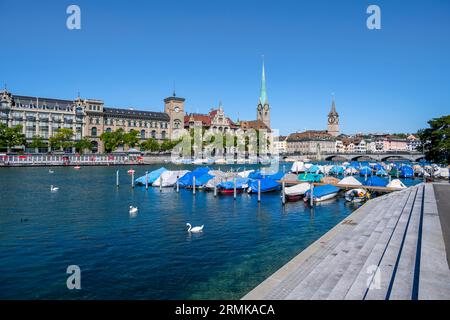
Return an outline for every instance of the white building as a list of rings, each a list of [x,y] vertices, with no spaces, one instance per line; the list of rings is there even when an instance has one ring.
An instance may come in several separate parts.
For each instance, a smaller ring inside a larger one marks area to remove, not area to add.
[[[287,136],[280,136],[273,140],[273,145],[275,153],[279,154],[283,154],[287,153]]]

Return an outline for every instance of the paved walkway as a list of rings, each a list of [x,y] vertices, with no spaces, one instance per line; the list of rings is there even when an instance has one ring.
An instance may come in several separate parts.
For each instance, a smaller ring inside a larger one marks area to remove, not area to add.
[[[436,197],[438,210],[443,233],[447,256],[447,262],[450,267],[450,186],[449,182],[444,184],[434,184],[434,190]]]
[[[373,199],[356,211],[246,295],[243,299],[362,299],[373,300],[396,299],[450,299],[450,270],[447,264],[445,248],[433,186],[429,184],[420,185]]]

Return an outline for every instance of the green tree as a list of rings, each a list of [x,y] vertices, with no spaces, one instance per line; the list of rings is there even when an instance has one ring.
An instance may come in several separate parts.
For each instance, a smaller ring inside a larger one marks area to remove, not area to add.
[[[418,135],[421,141],[421,145],[419,146],[418,150],[424,152],[427,160],[438,163],[449,164],[450,162],[450,114],[442,117],[433,119],[427,122],[430,127],[419,131]]]
[[[63,150],[68,148],[73,147],[74,143],[73,142],[73,138],[74,134],[72,129],[66,128],[59,128],[52,137],[49,138],[49,143],[53,150],[60,149],[58,150]]]
[[[156,139],[152,138],[150,138],[141,144],[141,148],[146,151],[148,151],[155,152],[160,150],[160,146]]]
[[[93,146],[92,141],[86,138],[83,138],[75,143],[74,146],[77,152],[81,154],[83,154],[85,150],[87,150],[91,151],[93,148]]]
[[[11,152],[11,148],[15,146],[21,146],[25,145],[26,141],[25,136],[22,132],[22,126],[20,125],[13,127],[8,127],[4,124],[0,124],[0,147],[2,147],[7,148],[7,152]]]
[[[135,130],[131,129],[130,132],[124,134],[123,137],[123,144],[127,145],[130,148],[132,148],[136,146],[139,142],[139,132]]]
[[[34,135],[36,136],[33,136],[31,143],[28,144],[28,147],[31,148],[37,149],[46,147],[46,143],[44,142],[43,138],[38,135]]]
[[[105,150],[108,154],[109,153],[117,149],[119,145],[123,145],[124,143],[124,136],[125,134],[123,129],[119,127],[119,129],[113,132],[105,132],[101,134],[100,138],[103,143],[104,143]]]

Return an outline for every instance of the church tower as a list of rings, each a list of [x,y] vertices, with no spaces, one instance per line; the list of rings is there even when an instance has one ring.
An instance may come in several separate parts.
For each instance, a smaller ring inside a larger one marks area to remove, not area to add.
[[[264,61],[263,60],[262,70],[262,74],[261,91],[258,103],[257,110],[257,120],[260,120],[265,123],[268,128],[270,128],[270,108],[267,96],[266,88],[265,71]]]
[[[327,130],[330,135],[335,136],[335,137],[339,135],[339,115],[336,110],[334,97],[333,95],[331,110],[328,115],[328,125]]]
[[[183,98],[177,97],[174,90],[173,96],[164,99],[164,103],[165,107],[164,109],[165,113],[169,116],[170,121],[169,126],[169,136],[171,140],[178,139],[182,134],[184,129],[184,125],[185,107],[184,108],[185,99]]]

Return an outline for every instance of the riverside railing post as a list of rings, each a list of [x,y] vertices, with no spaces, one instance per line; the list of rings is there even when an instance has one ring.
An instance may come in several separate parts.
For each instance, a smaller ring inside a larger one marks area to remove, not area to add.
[[[176,188],[176,192],[179,193],[179,177],[177,176]]]
[[[119,185],[119,170],[117,170],[116,173],[116,186],[118,189]]]
[[[262,201],[261,200],[261,180],[258,180],[258,202]]]
[[[314,184],[315,183],[311,182],[310,189],[310,203],[311,207],[313,206],[314,202],[313,203],[314,193]]]
[[[193,180],[193,195],[195,195],[196,191],[196,178],[194,175]]]
[[[145,185],[147,191],[148,189],[148,171],[146,171],[145,174]]]
[[[236,200],[236,196],[237,192],[236,187],[236,179],[234,176],[233,180],[234,188],[233,186],[234,191],[233,196],[234,194],[234,200]]]
[[[133,189],[134,187],[134,172],[132,172],[131,179],[131,185]]]
[[[282,203],[284,206],[285,202],[285,181],[283,181],[282,184]]]

